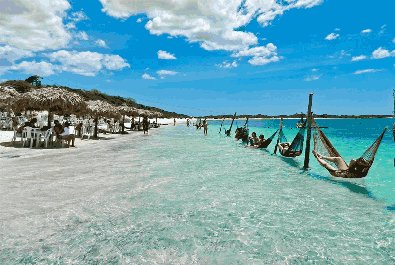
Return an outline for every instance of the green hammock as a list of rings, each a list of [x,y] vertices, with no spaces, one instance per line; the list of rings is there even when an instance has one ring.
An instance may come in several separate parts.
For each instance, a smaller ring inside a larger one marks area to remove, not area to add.
[[[297,134],[288,148],[282,151],[280,151],[280,154],[285,157],[294,157],[299,156],[302,154],[303,150],[304,136],[306,128],[306,122],[308,121],[305,121]],[[282,126],[280,126],[277,143],[275,151],[276,154],[277,148],[279,144],[288,143],[288,141],[282,129]]]

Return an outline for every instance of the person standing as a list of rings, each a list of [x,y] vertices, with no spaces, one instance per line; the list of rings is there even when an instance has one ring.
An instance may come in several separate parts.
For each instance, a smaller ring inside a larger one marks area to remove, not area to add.
[[[188,117],[186,123],[187,123],[187,127],[191,126],[190,125],[190,121]]]
[[[131,120],[131,125],[130,130],[134,130],[135,128],[135,120],[133,116]]]
[[[207,135],[208,131],[208,124],[207,119],[204,119],[203,124],[204,131],[204,135]]]
[[[146,115],[143,119],[142,123],[143,127],[143,131],[145,135],[146,133],[148,134],[149,127],[149,123],[148,118]]]
[[[174,117],[174,127],[176,124],[176,119]]]

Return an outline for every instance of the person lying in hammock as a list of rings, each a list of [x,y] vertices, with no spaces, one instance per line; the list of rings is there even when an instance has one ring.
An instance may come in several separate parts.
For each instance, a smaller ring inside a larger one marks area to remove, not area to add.
[[[355,160],[353,158],[348,165],[341,157],[327,157],[320,154],[313,150],[312,152],[320,164],[327,169],[332,176],[346,178],[358,178],[365,177],[367,174],[372,163],[366,162],[363,158],[359,158]],[[337,168],[336,168],[325,161],[331,162],[335,164]]]
[[[313,154],[316,158],[319,163],[328,170],[331,171],[335,172],[339,170],[341,171],[345,171],[349,170],[349,167],[344,160],[340,157],[327,157],[320,154],[314,150],[312,152]],[[336,168],[327,162],[327,161],[331,162],[335,164],[337,168]],[[355,162],[355,160],[351,160],[350,164]]]
[[[301,155],[301,151],[297,150],[294,150],[290,149],[291,145],[291,144],[287,142],[282,142],[284,143],[279,143],[278,146],[280,152],[283,156],[292,157],[298,156]]]

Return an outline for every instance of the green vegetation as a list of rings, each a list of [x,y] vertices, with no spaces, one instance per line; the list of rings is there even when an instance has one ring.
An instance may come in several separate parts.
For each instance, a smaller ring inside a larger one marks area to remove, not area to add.
[[[137,103],[133,98],[125,98],[118,96],[114,96],[108,95],[95,89],[91,90],[74,89],[69,87],[56,85],[43,85],[43,87],[56,87],[65,89],[69,91],[74,92],[83,97],[86,101],[93,100],[100,100],[105,101],[116,106],[124,105],[125,104],[129,106],[141,109],[152,111],[156,111],[162,113],[165,118],[175,117],[178,118],[185,118],[189,116],[172,112],[166,111],[162,109],[141,104]],[[0,86],[9,86],[15,88],[19,93],[24,93],[32,89],[37,89],[37,87],[26,81],[20,80],[11,80],[0,83]]]

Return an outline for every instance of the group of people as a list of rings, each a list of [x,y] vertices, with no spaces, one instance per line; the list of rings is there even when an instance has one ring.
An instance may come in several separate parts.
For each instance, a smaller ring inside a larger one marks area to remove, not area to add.
[[[251,136],[250,138],[249,136],[249,142],[251,147],[260,148],[265,148],[267,143],[267,138],[266,140],[263,134],[261,134],[258,138],[256,132],[253,132]]]
[[[205,135],[209,134],[208,133],[208,122],[206,118],[205,118],[202,123],[201,118],[198,123],[197,121],[195,125],[197,130],[201,130],[199,129],[203,128],[204,134]],[[187,125],[189,128],[189,118],[187,121]]]
[[[58,120],[55,120],[54,123],[53,131],[53,135],[51,135],[51,137],[56,136],[56,141],[66,141],[67,145],[68,146],[75,147],[75,137],[74,133],[71,132],[70,128],[70,124],[69,122],[65,122],[63,126]],[[16,131],[16,133],[21,135],[25,129],[26,128],[28,127],[33,128],[39,128],[37,125],[37,118],[33,118],[22,125],[18,127],[18,124],[16,118],[13,121],[13,127]],[[45,126],[40,129],[41,131],[45,131],[51,128],[50,126]],[[78,126],[77,124],[76,130],[78,130]]]
[[[150,126],[150,122],[147,116],[144,116],[142,120],[142,122],[140,122],[140,118],[138,122],[136,122],[134,117],[132,117],[131,122],[131,130],[141,130],[141,125],[143,130],[144,134],[148,133]],[[159,127],[158,126],[157,122],[154,122],[154,126],[157,127]]]

